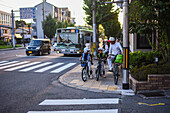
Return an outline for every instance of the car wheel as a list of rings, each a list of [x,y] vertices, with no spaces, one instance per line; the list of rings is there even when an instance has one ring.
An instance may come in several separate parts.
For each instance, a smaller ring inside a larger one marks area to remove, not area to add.
[[[28,57],[30,54],[27,54]]]

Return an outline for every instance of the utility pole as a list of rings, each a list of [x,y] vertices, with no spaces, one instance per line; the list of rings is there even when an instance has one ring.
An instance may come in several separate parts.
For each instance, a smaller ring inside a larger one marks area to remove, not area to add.
[[[44,2],[46,1],[43,0],[43,38],[45,38],[45,11]]]
[[[96,12],[96,7],[95,0],[93,0],[93,13],[92,11],[93,15],[92,13],[93,19],[93,44],[94,52],[94,56],[97,56],[97,51],[95,50],[97,50],[96,46],[97,48],[96,37],[96,20],[95,16]]]
[[[13,10],[11,10],[12,16],[12,35],[13,45],[13,49],[15,49],[15,40],[14,33],[15,35],[14,30],[14,15]]]
[[[129,7],[128,9],[129,5],[129,0],[123,0],[123,89],[129,89],[129,17],[128,19]]]

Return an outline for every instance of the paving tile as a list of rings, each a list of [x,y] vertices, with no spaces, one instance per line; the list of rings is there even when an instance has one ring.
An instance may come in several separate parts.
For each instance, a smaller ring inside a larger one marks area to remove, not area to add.
[[[79,82],[80,81],[76,79],[74,80],[73,80],[69,83],[74,84],[75,84]]]
[[[108,89],[106,90],[110,91],[117,90],[117,86],[116,85],[114,86],[108,86]]]
[[[102,90],[107,90],[108,86],[109,85],[100,85],[99,89]]]

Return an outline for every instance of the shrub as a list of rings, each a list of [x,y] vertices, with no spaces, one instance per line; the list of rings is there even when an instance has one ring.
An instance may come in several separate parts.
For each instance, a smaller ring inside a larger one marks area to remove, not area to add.
[[[7,45],[7,42],[5,42],[1,40],[0,41],[0,45]]]
[[[170,62],[166,62],[162,61],[157,65],[155,64],[151,64],[144,66],[143,66],[139,68],[136,66],[131,70],[131,73],[132,77],[133,77],[139,81],[146,81],[148,77],[148,74],[170,74],[170,68],[169,70],[170,64]]]

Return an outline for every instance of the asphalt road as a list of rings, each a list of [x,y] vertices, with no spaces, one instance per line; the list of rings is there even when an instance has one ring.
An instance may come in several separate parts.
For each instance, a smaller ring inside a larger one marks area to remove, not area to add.
[[[25,53],[25,49],[19,50],[0,51],[0,107],[0,113],[62,113],[80,113],[83,111],[88,110],[87,113],[105,113],[101,111],[103,110],[107,113],[168,113],[170,109],[170,98],[162,98],[142,99],[139,95],[133,96],[123,96],[115,94],[99,93],[81,90],[74,88],[69,87],[62,84],[58,81],[58,78],[79,64],[78,57],[70,56],[72,57],[65,57],[61,55],[56,55],[53,51],[51,55],[35,56],[36,55],[26,56]],[[15,63],[3,65],[6,61],[9,62],[17,61]],[[28,67],[27,69],[27,64],[31,64],[29,63],[34,63]],[[43,65],[40,67],[34,67],[37,65]],[[164,105],[160,105],[157,103],[164,103]],[[49,98],[52,101],[47,102]],[[154,104],[156,106],[150,106]],[[54,112],[48,112],[52,110]],[[106,103],[101,104],[105,101]],[[92,102],[94,104],[89,104]],[[17,64],[19,65],[12,65]],[[5,62],[1,63],[3,61]],[[118,102],[115,101],[118,100]],[[78,102],[78,104],[75,103]]]

